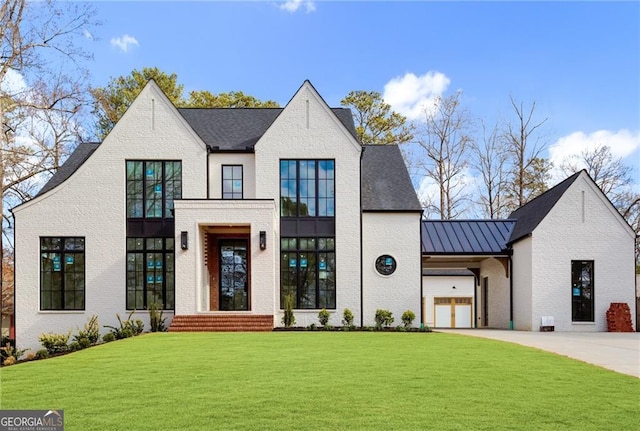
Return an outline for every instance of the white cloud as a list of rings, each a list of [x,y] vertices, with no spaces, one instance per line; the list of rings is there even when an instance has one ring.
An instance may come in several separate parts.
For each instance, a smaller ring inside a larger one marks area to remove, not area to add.
[[[139,42],[132,36],[126,34],[121,37],[112,38],[109,43],[114,47],[119,48],[122,52],[127,53],[131,46],[138,46]]]
[[[297,12],[303,5],[306,9],[306,12],[309,13],[314,12],[316,9],[315,2],[308,0],[288,0],[277,6],[282,10],[292,13]]]
[[[566,136],[560,138],[553,144],[549,148],[549,160],[554,164],[554,168],[552,172],[553,181],[556,182],[561,180],[565,177],[560,170],[560,165],[568,158],[574,155],[580,155],[584,150],[593,151],[596,147],[605,145],[609,147],[613,157],[622,159],[631,158],[629,163],[634,169],[638,169],[639,164],[640,138],[640,132],[632,132],[623,128],[617,132],[613,132],[608,130],[601,130],[588,134],[582,131],[578,131]]]
[[[424,114],[426,107],[432,105],[435,98],[442,95],[445,91],[450,83],[450,79],[444,74],[440,72],[430,71],[423,75],[417,76],[412,73],[408,73],[401,77],[397,77],[388,82],[384,87],[383,99],[391,106],[393,110],[405,116],[410,120],[415,120],[421,118]]]
[[[23,76],[18,72],[12,69],[8,69],[6,75],[0,83],[0,87],[3,92],[14,95],[26,91],[28,88]]]

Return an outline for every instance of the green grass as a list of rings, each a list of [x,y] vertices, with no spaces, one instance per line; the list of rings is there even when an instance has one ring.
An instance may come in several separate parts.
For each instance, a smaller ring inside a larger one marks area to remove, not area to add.
[[[0,409],[64,409],[66,430],[374,430],[538,430],[547,429],[602,430],[632,430],[640,423],[640,380],[570,359],[526,347],[491,340],[447,334],[403,333],[276,332],[272,333],[231,333],[149,334],[96,347],[60,357],[2,368],[0,375]]]

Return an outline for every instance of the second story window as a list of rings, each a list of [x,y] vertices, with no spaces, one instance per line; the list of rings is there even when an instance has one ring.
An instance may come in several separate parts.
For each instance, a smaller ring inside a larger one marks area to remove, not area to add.
[[[172,212],[174,199],[180,199],[182,190],[181,167],[181,161],[126,161],[126,174],[127,218],[173,218]]]
[[[282,217],[335,217],[335,199],[334,194],[335,176],[335,162],[331,160],[280,160],[280,187],[281,193],[280,204]]]
[[[243,165],[222,165],[222,199],[243,199]]]

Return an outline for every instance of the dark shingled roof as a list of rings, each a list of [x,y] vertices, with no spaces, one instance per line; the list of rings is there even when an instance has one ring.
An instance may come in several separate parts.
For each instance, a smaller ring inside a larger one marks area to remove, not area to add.
[[[582,171],[574,174],[547,191],[511,213],[509,219],[516,219],[517,223],[509,240],[510,244],[532,233],[533,231],[549,212],[561,197],[579,176]]]
[[[67,179],[81,166],[98,147],[100,143],[82,143],[77,146],[75,150],[43,187],[39,192],[38,196],[43,194],[64,182]]]
[[[177,109],[193,129],[210,148],[228,151],[244,151],[254,146],[279,115],[284,108],[182,108]],[[334,113],[351,134],[355,137],[356,133],[350,109],[340,108],[331,108]]]
[[[422,220],[422,254],[437,255],[465,254],[470,255],[503,255],[508,253],[507,244],[516,223],[516,220]]]
[[[400,151],[397,145],[367,145],[363,147],[361,188],[362,196],[362,210],[367,211],[423,211],[417,197]]]

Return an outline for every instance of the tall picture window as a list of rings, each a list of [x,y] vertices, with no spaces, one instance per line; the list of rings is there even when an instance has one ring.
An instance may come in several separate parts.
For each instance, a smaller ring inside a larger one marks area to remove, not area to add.
[[[289,294],[293,295],[296,309],[336,309],[336,277],[335,238],[281,238],[281,308],[284,303],[284,297]]]
[[[243,165],[222,165],[222,199],[243,199]]]
[[[163,309],[168,310],[174,309],[175,280],[174,255],[175,242],[174,238],[127,238],[127,270],[126,281],[127,285],[126,300],[127,310],[140,310],[147,309],[151,304],[155,303]]]
[[[85,237],[40,237],[41,262],[40,267],[40,310],[85,310]]]
[[[139,218],[150,219],[173,218],[173,200],[181,198],[182,188],[181,161],[141,161],[126,161],[126,196],[127,218]]]
[[[334,160],[280,160],[280,212],[282,217],[335,217],[335,164]]]
[[[572,307],[572,321],[577,322],[594,322],[594,261],[571,261],[571,277],[572,283],[571,287]]]

